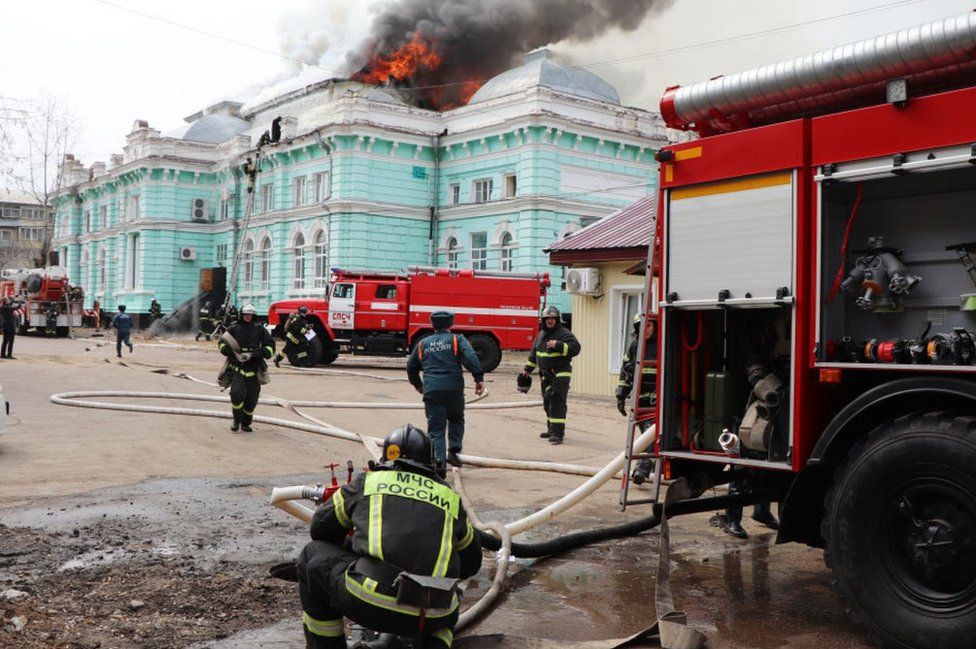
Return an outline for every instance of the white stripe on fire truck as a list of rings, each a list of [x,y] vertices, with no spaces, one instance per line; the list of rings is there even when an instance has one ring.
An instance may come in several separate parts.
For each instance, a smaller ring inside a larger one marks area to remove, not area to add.
[[[456,315],[488,315],[505,316],[528,317],[535,317],[537,309],[531,308],[520,309],[516,308],[477,308],[423,305],[412,305],[410,308],[411,313],[430,313],[442,310],[452,312]]]

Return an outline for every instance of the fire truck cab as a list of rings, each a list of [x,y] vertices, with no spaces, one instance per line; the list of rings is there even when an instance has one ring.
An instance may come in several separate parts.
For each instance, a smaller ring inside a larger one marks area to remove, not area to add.
[[[418,340],[431,333],[429,318],[434,311],[447,310],[455,313],[455,331],[465,334],[478,356],[486,373],[494,370],[500,362],[502,349],[528,350],[538,332],[538,314],[550,283],[548,274],[527,274],[414,267],[407,273],[384,273],[334,269],[328,299],[296,299],[277,302],[270,306],[268,320],[279,336],[284,337],[283,328],[288,316],[304,304],[310,311],[309,319],[314,331],[309,344],[311,350],[304,364],[332,363],[341,351],[358,354],[397,356],[407,354]],[[301,364],[296,357],[291,362]]]
[[[875,40],[667,92],[660,107],[670,127],[697,131],[702,138],[661,149],[658,227],[652,254],[661,302],[647,317],[659,320],[657,434],[653,450],[666,477],[686,477],[701,485],[734,482],[736,492],[781,503],[780,542],[796,541],[824,548],[826,561],[854,612],[887,646],[916,649],[964,649],[976,638],[976,266],[976,121],[976,88],[971,84],[976,66],[976,13],[876,39],[899,47],[869,50]],[[807,59],[822,67],[804,78]]]

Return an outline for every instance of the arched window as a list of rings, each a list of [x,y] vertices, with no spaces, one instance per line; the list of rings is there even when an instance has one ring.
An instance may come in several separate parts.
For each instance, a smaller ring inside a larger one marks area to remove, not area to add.
[[[305,277],[306,273],[305,256],[305,239],[303,234],[300,232],[296,234],[293,243],[293,251],[294,255],[293,266],[293,288],[297,289],[301,289],[305,288]]]
[[[328,236],[324,230],[320,230],[316,235],[314,241],[315,276],[314,281],[315,288],[323,288],[328,285],[329,269],[329,263],[328,259],[329,247]]]
[[[271,269],[271,250],[272,246],[271,239],[267,237],[262,241],[260,253],[261,279],[261,289],[264,291],[270,291]]]
[[[248,239],[245,244],[243,253],[244,277],[244,291],[250,291],[254,290],[254,245],[253,240]]]
[[[500,268],[502,271],[509,272],[513,270],[514,240],[510,232],[504,232],[500,240]]]
[[[98,276],[96,288],[97,291],[106,291],[106,251],[104,246],[101,246],[98,251],[97,262],[97,272]]]
[[[447,263],[449,268],[454,269],[458,268],[460,252],[457,239],[454,237],[450,237],[447,242]]]

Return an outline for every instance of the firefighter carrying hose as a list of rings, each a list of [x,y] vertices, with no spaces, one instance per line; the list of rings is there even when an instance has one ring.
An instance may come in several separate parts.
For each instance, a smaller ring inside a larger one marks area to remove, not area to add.
[[[618,409],[623,416],[627,416],[627,399],[633,391],[636,370],[640,327],[642,315],[636,314],[633,321],[633,336],[623,360],[615,393]],[[656,367],[642,367],[641,392],[639,396],[638,408],[650,408],[656,404]],[[644,351],[644,361],[655,361],[657,356],[656,320],[650,319],[647,328],[647,339]],[[640,485],[648,479],[654,467],[651,459],[642,459],[630,476],[634,483]],[[650,421],[639,422],[641,432],[650,426]]]
[[[480,544],[457,493],[435,475],[430,440],[423,431],[408,424],[389,433],[383,444],[383,462],[342,487],[315,512],[310,527],[311,540],[298,556],[298,576],[307,649],[346,649],[343,615],[370,630],[418,639],[417,649],[450,648],[459,611],[457,581],[477,574],[482,561]]]
[[[242,430],[247,433],[252,431],[251,424],[260,393],[262,384],[267,382],[267,360],[273,356],[275,349],[274,340],[264,327],[255,322],[256,308],[250,304],[242,306],[240,322],[232,326],[221,335],[218,345],[220,352],[228,358],[218,378],[218,383],[223,387],[229,387],[234,420],[231,427],[232,431]]]
[[[564,441],[567,410],[567,400],[572,372],[571,359],[579,354],[581,350],[580,344],[572,332],[561,324],[560,311],[554,306],[548,306],[542,311],[539,335],[534,343],[523,371],[519,379],[519,390],[527,391],[531,373],[537,366],[540,372],[544,407],[547,417],[548,429],[539,436],[549,440],[550,444],[560,444]]]
[[[310,329],[306,317],[310,310],[307,306],[303,305],[298,308],[297,312],[290,315],[287,320],[284,327],[285,344],[281,351],[273,359],[274,365],[279,368],[281,360],[291,352],[296,352],[296,356],[301,362],[308,357],[308,340],[305,336]]]

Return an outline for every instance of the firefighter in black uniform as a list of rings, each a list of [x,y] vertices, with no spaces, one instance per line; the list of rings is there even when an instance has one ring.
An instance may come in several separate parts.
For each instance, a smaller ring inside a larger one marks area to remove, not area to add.
[[[285,344],[281,351],[274,358],[275,367],[280,367],[280,361],[292,351],[297,351],[296,357],[302,362],[308,355],[308,340],[305,334],[310,330],[306,317],[309,311],[307,306],[303,305],[298,308],[296,313],[290,315],[286,321],[284,328]]]
[[[210,300],[206,300],[199,310],[199,328],[194,340],[198,340],[202,337],[209,341],[215,328],[214,309]]]
[[[58,319],[60,312],[57,305],[51,304],[46,311],[45,332],[46,336],[57,336]]]
[[[274,354],[275,346],[274,340],[264,327],[254,321],[257,310],[252,304],[246,304],[241,310],[241,320],[226,331],[219,340],[218,347],[221,353],[229,359],[225,371],[230,374],[230,394],[234,419],[231,430],[250,432],[253,415],[261,390],[261,375],[267,372],[266,359],[270,359]]]
[[[567,410],[567,400],[572,372],[571,359],[581,352],[581,345],[571,331],[562,325],[559,310],[553,306],[548,306],[542,311],[540,332],[531,350],[522,375],[526,379],[537,366],[540,372],[544,407],[547,417],[548,429],[539,436],[548,440],[552,444],[560,444],[564,441]]]
[[[615,393],[618,409],[623,416],[627,416],[627,400],[631,395],[636,374],[639,337],[642,314],[636,314],[633,323],[633,336],[623,360]],[[650,408],[656,404],[656,375],[657,371],[656,367],[642,367],[641,391],[637,405],[641,408]],[[644,360],[649,361],[657,360],[656,320],[650,319],[647,328],[647,340],[644,351]],[[643,484],[649,477],[654,468],[651,459],[642,459],[632,473],[631,478],[635,484]],[[638,423],[643,432],[650,424],[649,420]]]
[[[342,487],[314,513],[310,528],[312,540],[301,552],[297,565],[307,649],[346,649],[343,615],[371,630],[419,639],[418,649],[450,648],[460,607],[455,581],[476,575],[482,562],[480,543],[456,492],[434,475],[430,440],[423,431],[409,425],[392,431],[383,442],[383,463]],[[423,598],[409,597],[402,584],[410,579],[402,574],[439,578],[436,605],[421,608]]]
[[[149,310],[150,326],[158,320],[162,318],[162,311],[160,305],[155,298],[151,302]]]

